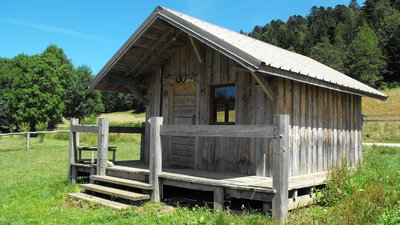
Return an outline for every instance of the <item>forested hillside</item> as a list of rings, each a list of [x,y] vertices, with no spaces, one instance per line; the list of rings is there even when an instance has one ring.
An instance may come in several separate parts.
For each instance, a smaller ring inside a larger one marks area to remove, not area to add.
[[[316,60],[340,71],[360,81],[376,88],[389,88],[399,86],[400,82],[400,0],[366,0],[364,4],[360,6],[356,0],[351,0],[348,6],[342,5],[327,8],[314,6],[306,17],[295,15],[291,16],[286,22],[279,20],[274,20],[264,26],[257,26],[248,35],[271,44],[302,54],[309,56]]]

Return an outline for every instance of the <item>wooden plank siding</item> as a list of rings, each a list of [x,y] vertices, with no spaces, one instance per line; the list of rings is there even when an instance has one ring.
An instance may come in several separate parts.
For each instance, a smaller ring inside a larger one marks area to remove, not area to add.
[[[236,87],[236,106],[235,119],[237,125],[272,125],[274,114],[288,114],[290,119],[289,142],[289,175],[294,176],[324,171],[340,163],[342,158],[348,156],[352,165],[357,159],[362,159],[361,136],[361,97],[305,84],[285,79],[269,76],[264,77],[275,95],[274,101],[270,100],[258,84],[249,73],[237,63],[194,39],[198,48],[201,61],[197,57],[195,52],[189,40],[184,46],[175,48],[171,57],[164,62],[162,78],[156,73],[149,80],[148,96],[149,106],[147,118],[159,114],[164,117],[164,124],[171,125],[182,125],[186,124],[208,125],[210,121],[210,85],[234,83]],[[270,140],[262,138],[202,137],[188,139],[166,136],[162,140],[164,166],[176,165],[177,157],[171,158],[172,155],[180,156],[182,166],[196,169],[249,175],[272,176],[272,160]],[[191,88],[187,89],[182,88],[177,92],[175,77],[182,74],[193,76]],[[157,83],[162,83],[162,94],[160,94],[161,86]],[[160,109],[160,100],[162,104]]]

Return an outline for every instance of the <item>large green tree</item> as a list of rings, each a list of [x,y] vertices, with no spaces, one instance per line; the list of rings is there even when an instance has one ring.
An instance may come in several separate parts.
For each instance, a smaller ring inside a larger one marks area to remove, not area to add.
[[[28,122],[33,130],[38,122],[47,123],[51,129],[52,128],[62,121],[62,114],[64,107],[63,97],[65,93],[64,89],[61,84],[60,80],[56,74],[59,70],[56,56],[51,54],[46,53],[44,54],[31,56],[17,63],[19,67],[19,73],[13,80],[11,84],[11,91],[12,97],[9,102],[9,107],[12,113],[11,117],[14,124],[18,126],[20,124],[24,122]],[[17,61],[20,59],[18,56]]]
[[[77,117],[82,118],[86,116],[95,115],[103,111],[100,92],[88,89],[88,84],[92,78],[92,74],[89,68],[85,66],[75,68],[62,49],[52,44],[40,54],[30,56],[21,54],[11,59],[0,58],[0,127],[8,129],[19,128],[23,125],[29,124],[30,129],[33,130],[40,124],[48,124],[48,128],[54,128],[57,124],[61,122],[63,117]]]
[[[68,87],[67,91],[68,95],[65,101],[66,107],[63,114],[65,118],[70,118],[74,117],[77,118],[82,119],[88,116],[97,115],[104,111],[104,107],[101,100],[101,95],[99,91],[88,88],[89,82],[93,79],[92,72],[90,68],[86,66],[79,66],[74,72],[74,78]]]
[[[379,47],[379,42],[378,37],[372,29],[368,25],[364,24],[359,30],[355,38],[348,47],[346,61],[348,68],[347,74],[359,80],[372,86],[377,87],[379,83],[383,78],[383,72],[386,66],[386,63],[384,59],[384,55]]]

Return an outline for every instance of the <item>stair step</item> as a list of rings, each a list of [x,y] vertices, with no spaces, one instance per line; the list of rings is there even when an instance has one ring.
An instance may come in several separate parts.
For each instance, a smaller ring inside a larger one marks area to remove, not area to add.
[[[80,187],[86,190],[104,194],[129,200],[134,201],[146,200],[150,199],[150,195],[144,194],[135,193],[135,192],[126,191],[114,188],[93,184],[80,184]]]
[[[91,179],[98,181],[104,182],[121,185],[130,187],[137,188],[145,190],[153,190],[153,186],[147,183],[142,182],[138,181],[120,178],[109,176],[103,176],[95,175],[91,175],[90,178]]]
[[[125,204],[109,200],[94,196],[83,193],[68,193],[67,195],[72,198],[85,201],[88,202],[93,202],[100,205],[109,207],[114,209],[118,209],[119,210],[128,208],[130,205]]]

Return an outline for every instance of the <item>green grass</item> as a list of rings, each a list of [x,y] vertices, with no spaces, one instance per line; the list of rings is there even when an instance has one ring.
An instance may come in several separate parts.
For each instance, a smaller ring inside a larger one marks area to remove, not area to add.
[[[67,175],[68,141],[58,137],[46,135],[44,143],[39,143],[36,137],[32,140],[30,152],[25,151],[25,143],[23,137],[6,137],[0,138],[0,224],[268,224],[272,223],[269,217],[245,210],[242,214],[235,214],[229,211],[218,213],[205,208],[196,207],[192,208],[182,207],[171,208],[163,204],[155,204],[147,203],[142,206],[123,211],[116,211],[106,208],[67,199],[65,194],[69,192],[78,191],[78,186],[67,183]],[[400,149],[377,147],[364,149],[364,160],[363,167],[352,173],[341,168],[332,173],[331,180],[326,189],[319,193],[322,204],[290,212],[288,221],[292,224],[400,224],[400,212],[399,208],[400,200]],[[117,158],[138,158],[138,147],[135,142],[117,141],[113,143],[118,147]]]
[[[91,124],[97,124],[98,122],[98,118],[108,118],[111,126],[136,126],[141,125],[142,122],[145,122],[145,113],[136,113],[132,110],[128,110],[130,111],[117,112],[109,113],[104,113],[97,117],[92,117],[84,119],[84,121],[80,121],[80,123]],[[64,129],[69,129],[69,126],[70,122],[64,118],[62,122],[62,123],[57,126],[57,129],[61,130]]]
[[[396,143],[400,143],[400,122],[396,123],[388,123],[384,122],[386,123],[364,123],[363,128],[363,142],[383,142]]]

